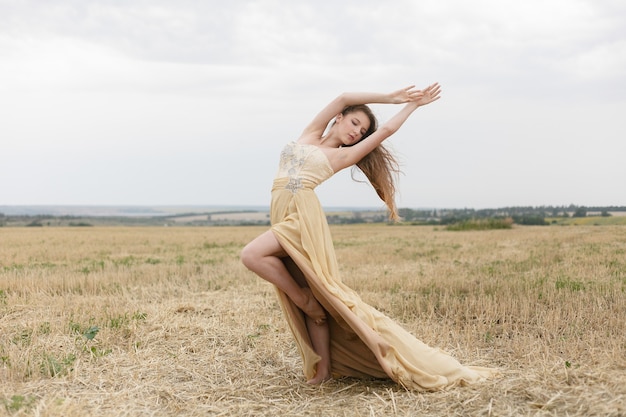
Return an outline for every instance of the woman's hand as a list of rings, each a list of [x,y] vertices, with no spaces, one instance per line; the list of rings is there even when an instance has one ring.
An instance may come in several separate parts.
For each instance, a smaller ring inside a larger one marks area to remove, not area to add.
[[[390,94],[390,104],[401,104],[416,101],[421,98],[423,94],[422,91],[415,89],[414,85],[395,91]]]
[[[422,90],[419,91],[420,95],[411,101],[419,106],[423,106],[439,99],[440,98],[441,88],[438,83],[435,83]]]

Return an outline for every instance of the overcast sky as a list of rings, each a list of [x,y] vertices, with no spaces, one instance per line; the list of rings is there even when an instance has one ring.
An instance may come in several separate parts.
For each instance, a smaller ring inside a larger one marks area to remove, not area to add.
[[[418,110],[389,143],[401,160],[399,207],[458,207],[482,208],[521,205],[626,205],[626,2],[622,0],[462,0],[234,1],[0,0],[0,205],[66,204],[89,205],[267,205],[281,147],[295,138],[322,107],[343,91],[392,91],[414,83],[421,87],[439,81],[443,89],[442,100]],[[369,184],[353,182],[348,169],[318,187],[323,205],[383,207]],[[400,107],[374,105],[382,123]]]

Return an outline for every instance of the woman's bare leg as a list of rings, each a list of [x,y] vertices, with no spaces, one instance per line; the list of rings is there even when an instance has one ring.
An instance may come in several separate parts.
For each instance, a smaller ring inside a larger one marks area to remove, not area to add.
[[[321,358],[317,365],[315,376],[306,382],[310,384],[319,384],[331,378],[330,364],[330,342],[329,327],[326,321],[325,311],[315,298],[310,288],[306,287],[306,281],[299,270],[281,247],[273,232],[267,231],[248,244],[242,251],[241,258],[244,265],[261,277],[275,285],[285,293],[305,314],[305,319],[309,336],[315,351]],[[293,276],[281,258],[286,258],[289,265],[297,276]]]
[[[267,231],[248,244],[243,250],[241,254],[241,260],[246,267],[264,279],[275,285],[287,295],[308,317],[312,318],[315,323],[319,325],[324,323],[326,318],[325,311],[310,292],[303,289],[290,274],[283,262],[281,258],[287,256],[272,231]]]
[[[331,378],[330,353],[330,339],[329,326],[327,321],[320,325],[314,323],[310,317],[306,316],[307,330],[315,351],[322,359],[317,363],[315,376],[307,381],[308,384],[319,384]]]

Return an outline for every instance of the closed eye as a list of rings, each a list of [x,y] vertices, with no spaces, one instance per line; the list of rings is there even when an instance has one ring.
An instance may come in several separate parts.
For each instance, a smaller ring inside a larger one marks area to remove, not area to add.
[[[359,120],[357,119],[352,119],[352,124],[355,126],[359,126],[361,124]],[[360,132],[362,136],[363,135],[366,133],[366,129],[362,128]]]

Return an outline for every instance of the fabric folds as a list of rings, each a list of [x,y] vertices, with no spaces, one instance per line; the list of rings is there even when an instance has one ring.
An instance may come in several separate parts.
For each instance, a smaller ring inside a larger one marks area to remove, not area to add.
[[[326,309],[331,337],[331,369],[334,376],[390,378],[409,389],[418,390],[437,390],[465,383],[473,383],[494,375],[496,371],[490,368],[465,366],[443,351],[426,345],[394,321],[363,301],[356,292],[341,281],[329,226],[314,189],[318,185],[333,174],[327,159],[321,150],[312,145],[301,145],[291,142],[281,154],[281,165],[272,190],[271,215],[271,229],[279,242],[289,256],[283,261],[292,275],[306,280],[320,304]],[[280,304],[303,360],[303,372],[307,379],[314,377],[316,365],[320,358],[313,349],[309,338],[303,313],[284,293],[277,289]]]

